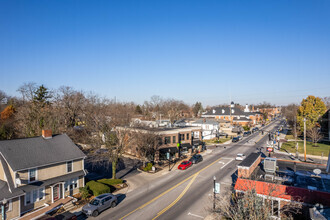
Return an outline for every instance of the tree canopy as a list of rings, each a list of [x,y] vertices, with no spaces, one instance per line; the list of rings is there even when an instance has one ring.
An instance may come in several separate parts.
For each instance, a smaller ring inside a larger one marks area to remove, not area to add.
[[[297,116],[297,121],[300,126],[302,130],[304,126],[304,118],[306,118],[306,129],[309,130],[316,126],[320,117],[326,112],[326,107],[324,103],[321,98],[310,95],[305,99],[302,100],[301,104],[298,109]]]

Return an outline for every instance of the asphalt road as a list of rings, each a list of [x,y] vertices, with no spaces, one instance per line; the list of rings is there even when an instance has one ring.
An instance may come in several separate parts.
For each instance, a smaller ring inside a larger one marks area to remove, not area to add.
[[[236,153],[243,153],[247,155],[252,152],[258,152],[261,147],[265,150],[268,137],[267,132],[263,137],[259,132],[249,136],[238,142],[227,145],[214,148],[211,153],[204,156],[204,161],[191,167],[191,168],[182,171],[175,168],[169,173],[158,178],[151,183],[147,184],[128,193],[119,195],[119,204],[115,208],[104,211],[95,219],[163,219],[202,219],[206,217],[212,207],[213,195],[213,178],[215,175],[216,181],[221,183],[221,191],[231,190],[232,182],[236,177],[236,172],[239,161],[235,161]],[[276,121],[265,127],[263,129],[268,131],[277,129],[280,122]]]

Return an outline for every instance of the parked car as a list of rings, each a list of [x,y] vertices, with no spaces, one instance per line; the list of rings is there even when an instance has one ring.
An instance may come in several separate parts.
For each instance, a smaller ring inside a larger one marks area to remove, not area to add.
[[[232,142],[238,142],[239,140],[239,138],[238,137],[234,137],[232,140]]]
[[[95,217],[99,215],[99,213],[110,207],[112,208],[116,206],[117,204],[117,196],[110,193],[106,193],[96,197],[87,204],[88,205],[83,206],[82,211],[86,215]]]
[[[237,154],[236,159],[237,161],[241,161],[245,159],[246,156],[243,154]]]
[[[203,159],[202,155],[198,154],[194,155],[188,160],[190,161],[194,164],[198,163],[202,161],[203,161]]]
[[[188,168],[192,165],[192,162],[190,161],[183,161],[178,167],[178,169],[183,170],[187,169]]]
[[[252,129],[252,133],[259,131],[259,129],[260,128],[256,127]]]
[[[250,135],[252,133],[249,131],[247,131],[243,133],[243,137],[246,137]]]

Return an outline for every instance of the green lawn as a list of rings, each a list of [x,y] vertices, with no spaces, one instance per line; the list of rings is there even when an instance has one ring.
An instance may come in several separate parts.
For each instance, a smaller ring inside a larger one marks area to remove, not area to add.
[[[294,140],[294,136],[291,134],[287,134],[285,138],[288,140]],[[303,140],[302,139],[301,137],[297,137],[298,142],[299,140]]]
[[[220,138],[219,141],[216,139],[204,141],[207,143],[205,144],[221,144],[231,139],[232,138]]]
[[[316,144],[319,146],[317,147],[313,147],[311,142],[306,142],[306,154],[313,155],[321,156],[323,152],[323,156],[328,156],[330,149],[330,145],[320,143]],[[295,147],[295,143],[294,141],[290,141],[282,144],[281,151],[287,150],[289,152],[294,154],[296,151]],[[304,146],[303,141],[299,141],[298,144],[299,147],[298,152],[300,153],[304,153]]]

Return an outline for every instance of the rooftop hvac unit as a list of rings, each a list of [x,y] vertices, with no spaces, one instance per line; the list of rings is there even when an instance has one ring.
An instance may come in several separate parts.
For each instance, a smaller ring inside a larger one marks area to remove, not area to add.
[[[274,175],[266,174],[265,175],[265,180],[268,181],[266,180],[270,181],[274,181]]]
[[[276,158],[272,158],[268,157],[264,159],[264,169],[266,172],[275,173],[276,169],[276,164],[277,160]]]

